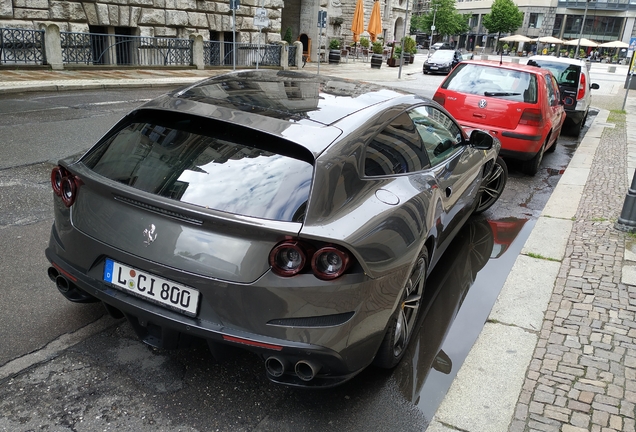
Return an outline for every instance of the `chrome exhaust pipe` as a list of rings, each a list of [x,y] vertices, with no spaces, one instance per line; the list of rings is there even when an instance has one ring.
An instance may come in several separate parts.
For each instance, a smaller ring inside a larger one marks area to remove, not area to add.
[[[321,366],[314,363],[314,362],[306,360],[301,360],[296,363],[295,368],[295,373],[301,380],[305,381],[309,381],[313,379],[317,374],[320,370]]]
[[[273,356],[266,359],[265,364],[266,370],[268,374],[276,378],[281,377],[285,372],[288,366],[288,362],[285,360],[278,357]]]
[[[55,282],[57,287],[60,292],[64,294],[69,292],[70,288],[70,286],[67,280],[62,276],[58,275],[55,279]]]
[[[53,267],[49,267],[47,271],[47,274],[51,281],[55,282],[57,277],[59,276],[59,274],[58,270]]]

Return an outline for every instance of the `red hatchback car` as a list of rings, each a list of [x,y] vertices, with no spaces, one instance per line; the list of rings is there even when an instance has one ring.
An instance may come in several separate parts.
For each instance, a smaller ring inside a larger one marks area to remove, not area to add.
[[[522,161],[521,169],[526,174],[533,175],[537,172],[542,160],[544,152],[553,152],[565,118],[565,112],[560,98],[558,84],[550,71],[535,67],[511,63],[501,63],[493,61],[466,61],[459,64],[439,87],[434,96],[434,100],[444,107],[463,127],[484,129],[500,140],[502,147],[501,156]]]

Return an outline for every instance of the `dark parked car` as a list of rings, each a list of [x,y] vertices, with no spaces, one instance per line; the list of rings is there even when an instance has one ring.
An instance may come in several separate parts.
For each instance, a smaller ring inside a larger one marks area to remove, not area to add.
[[[423,66],[423,74],[434,73],[440,73],[447,74],[459,63],[463,60],[463,56],[461,52],[457,50],[447,50],[443,49],[434,52],[432,55],[425,59]]]
[[[444,42],[438,42],[434,44],[433,44],[431,48],[433,50],[452,50],[453,48],[450,43]]]
[[[571,135],[575,136],[579,135],[587,117],[591,103],[591,90],[595,89],[599,89],[599,85],[591,82],[590,75],[584,60],[564,57],[559,57],[539,55],[528,58],[528,65],[535,65],[550,70],[558,84],[566,115],[563,129]]]
[[[479,129],[467,134],[446,111],[428,99],[375,85],[309,74],[279,71],[245,71],[218,76],[163,96],[131,112],[75,163],[61,161],[51,174],[56,215],[46,255],[50,261],[49,276],[68,299],[77,302],[101,301],[115,318],[125,316],[144,343],[170,349],[193,337],[206,338],[214,354],[227,345],[253,350],[263,358],[268,379],[289,385],[319,387],[341,384],[372,363],[388,369],[400,362],[415,326],[427,275],[470,214],[488,209],[500,195],[508,178],[504,162],[498,157],[499,141]]]

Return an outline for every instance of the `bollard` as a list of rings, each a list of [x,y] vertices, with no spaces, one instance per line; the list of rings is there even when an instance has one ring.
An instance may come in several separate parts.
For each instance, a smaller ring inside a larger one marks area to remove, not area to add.
[[[615,228],[621,231],[633,233],[636,232],[636,172],[635,170],[631,185],[626,195],[623,207],[620,216],[615,224]]]

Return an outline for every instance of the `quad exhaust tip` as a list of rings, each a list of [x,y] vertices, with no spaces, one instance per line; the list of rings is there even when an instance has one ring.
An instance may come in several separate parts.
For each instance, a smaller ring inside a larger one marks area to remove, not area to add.
[[[296,375],[303,381],[310,381],[316,376],[320,369],[320,365],[318,365],[311,361],[305,360],[301,360],[296,363],[295,368]]]
[[[321,368],[321,366],[309,360],[300,360],[295,364],[294,369],[295,374],[302,380],[308,382],[315,378]],[[287,372],[290,367],[288,360],[275,356],[270,356],[265,361],[265,365],[267,373],[274,378],[279,378]]]
[[[68,293],[70,289],[70,286],[68,281],[62,276],[56,276],[55,281],[56,285],[59,291],[63,293]]]
[[[273,356],[266,359],[265,364],[266,369],[269,374],[274,377],[277,378],[281,377],[285,372],[289,365],[287,361],[278,357]]]

